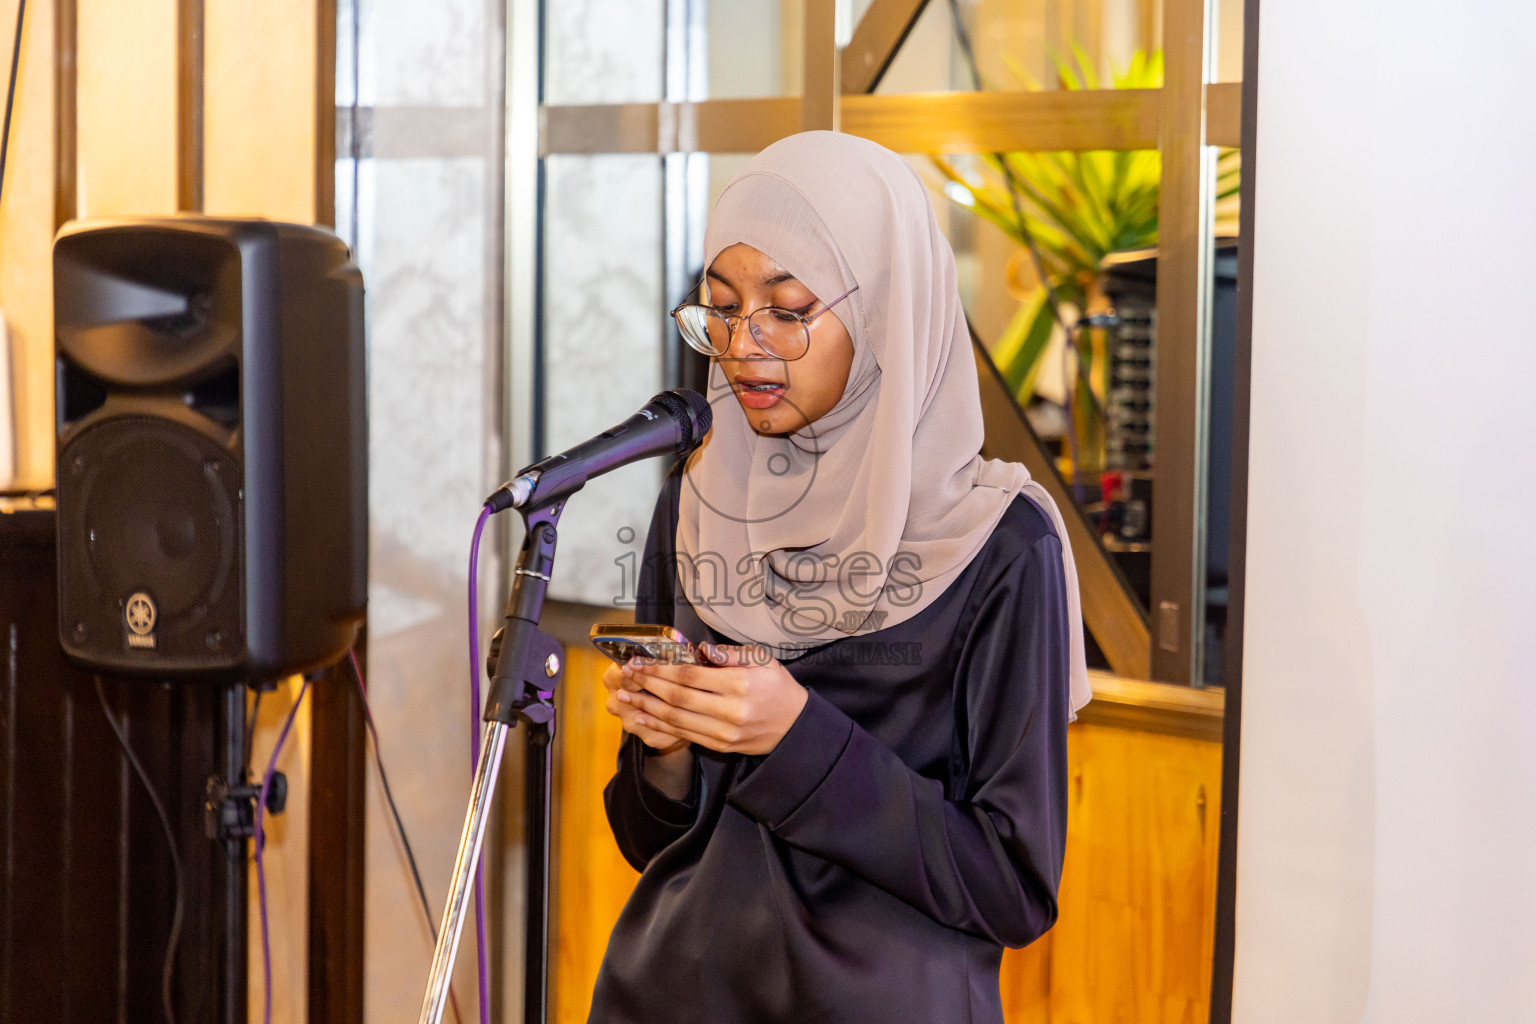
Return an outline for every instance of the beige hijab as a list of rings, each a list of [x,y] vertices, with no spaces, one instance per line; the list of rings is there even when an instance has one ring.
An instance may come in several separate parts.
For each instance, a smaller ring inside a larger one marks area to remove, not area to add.
[[[1068,594],[1072,714],[1089,699],[1076,569],[1059,510],[1023,466],[979,457],[983,434],[977,377],[951,249],[940,232],[926,187],[908,162],[873,142],[838,133],[808,132],[782,140],[758,154],[729,184],[714,208],[705,236],[705,266],[731,244],[745,243],[771,257],[825,302],[859,286],[833,309],[853,337],[854,357],[846,390],[833,410],[791,437],[761,437],[751,429],[718,364],[710,369],[710,399],[717,413],[708,440],[690,458],[682,488],[676,540],[689,599],[705,623],[728,636],[765,645],[786,660],[834,639],[874,632],[909,619],[939,597],[978,553],[1014,497],[1023,491],[1048,513],[1061,541]],[[784,365],[792,398],[797,363]]]

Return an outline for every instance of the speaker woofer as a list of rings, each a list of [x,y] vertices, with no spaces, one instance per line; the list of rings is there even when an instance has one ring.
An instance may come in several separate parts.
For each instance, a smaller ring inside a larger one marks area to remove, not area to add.
[[[165,669],[193,666],[203,669],[233,668],[239,661],[243,642],[240,594],[240,466],[237,460],[211,438],[183,424],[151,417],[122,416],[106,419],[80,434],[62,451],[59,487],[61,573],[80,584],[62,592],[64,643],[99,659],[116,658],[121,667],[150,663]]]

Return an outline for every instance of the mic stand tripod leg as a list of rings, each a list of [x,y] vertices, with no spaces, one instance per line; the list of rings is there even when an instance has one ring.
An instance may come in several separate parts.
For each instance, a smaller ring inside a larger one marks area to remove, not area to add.
[[[466,818],[457,855],[445,916],[439,932],[420,1021],[435,1024],[441,1020],[449,991],[459,938],[466,918],[501,760],[510,727],[498,721],[491,721],[485,725]]]

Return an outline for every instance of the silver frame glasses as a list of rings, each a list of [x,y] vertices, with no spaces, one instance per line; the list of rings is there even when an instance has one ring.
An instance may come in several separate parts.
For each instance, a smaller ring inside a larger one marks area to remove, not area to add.
[[[808,316],[777,306],[764,306],[744,316],[726,314],[705,303],[684,301],[669,313],[677,324],[679,332],[685,342],[696,351],[713,358],[726,355],[734,338],[734,330],[737,323],[746,322],[756,344],[775,358],[791,361],[801,358],[808,352],[810,344],[810,324],[860,288],[856,285]],[[786,356],[775,351],[766,344],[764,330],[754,323],[754,319],[765,313],[775,314],[783,320],[793,319],[799,322],[805,338],[804,346],[798,355]],[[725,323],[727,329],[726,348],[718,351],[710,341],[705,327],[702,336],[694,336],[694,328],[678,315],[689,308],[701,310],[699,323],[705,323],[710,316],[717,317]],[[696,293],[707,283],[702,280],[692,293]]]

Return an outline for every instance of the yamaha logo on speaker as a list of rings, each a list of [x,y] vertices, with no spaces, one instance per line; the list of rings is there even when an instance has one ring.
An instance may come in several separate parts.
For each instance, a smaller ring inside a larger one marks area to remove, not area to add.
[[[124,618],[128,631],[126,638],[127,645],[131,648],[153,649],[157,646],[153,630],[157,619],[157,609],[152,597],[141,591],[130,595],[124,603]]]

